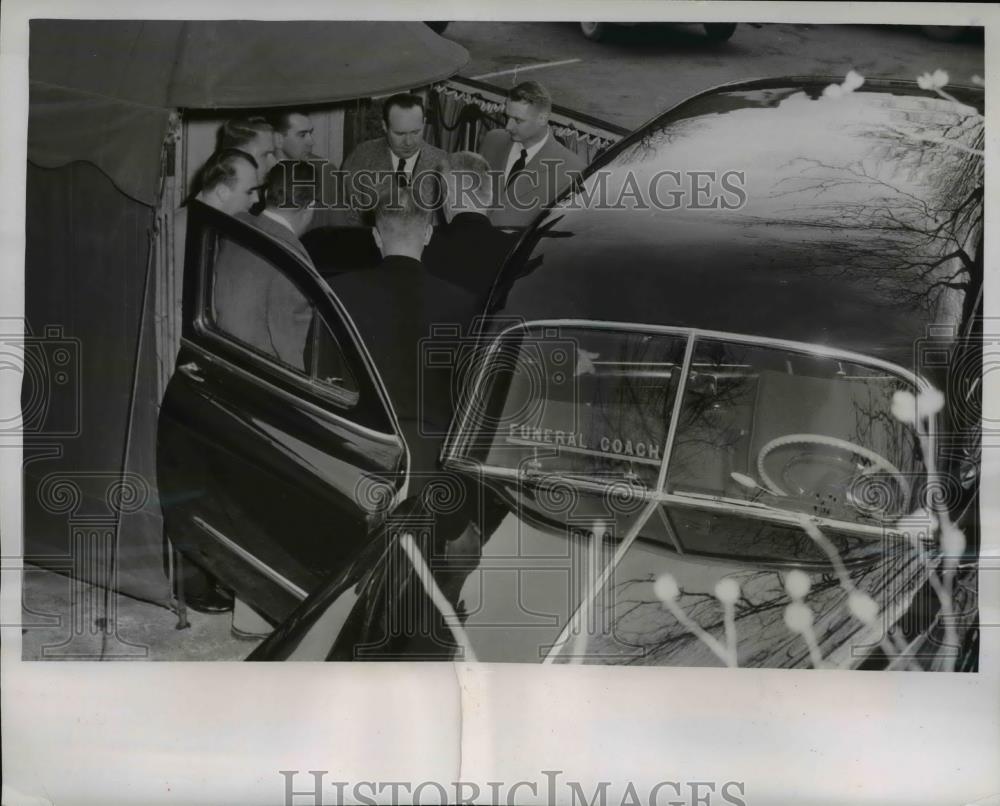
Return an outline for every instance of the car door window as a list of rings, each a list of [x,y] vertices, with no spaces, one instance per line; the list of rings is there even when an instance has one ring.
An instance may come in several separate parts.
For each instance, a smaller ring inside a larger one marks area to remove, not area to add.
[[[211,275],[210,321],[218,332],[300,376],[312,384],[330,387],[356,399],[358,391],[357,382],[331,329],[302,290],[286,272],[247,245],[225,234],[219,234]]]

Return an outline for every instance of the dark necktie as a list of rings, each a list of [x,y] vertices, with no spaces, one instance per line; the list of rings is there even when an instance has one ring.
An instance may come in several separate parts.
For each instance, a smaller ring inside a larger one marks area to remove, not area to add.
[[[399,158],[396,174],[397,181],[404,187],[407,185],[407,178],[405,170],[405,158]]]
[[[527,151],[522,146],[520,155],[512,167],[508,176],[506,185],[509,186],[516,174],[522,171],[525,167],[527,160]]]

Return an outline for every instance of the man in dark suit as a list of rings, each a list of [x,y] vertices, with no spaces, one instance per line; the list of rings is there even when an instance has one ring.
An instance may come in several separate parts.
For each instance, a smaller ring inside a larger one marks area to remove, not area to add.
[[[268,118],[273,127],[276,152],[279,160],[306,161],[314,164],[322,179],[321,203],[317,208],[309,230],[342,225],[347,222],[345,211],[334,209],[339,195],[337,163],[317,154],[313,151],[315,144],[315,128],[313,120],[307,112],[300,110],[285,110]]]
[[[449,156],[448,170],[445,176],[445,190],[444,209],[447,224],[437,227],[423,255],[423,262],[429,272],[470,292],[475,299],[477,308],[481,313],[499,269],[507,255],[516,243],[514,236],[494,227],[487,216],[491,201],[491,187],[488,164],[482,156],[471,152],[458,152]]]
[[[543,86],[532,80],[516,85],[509,93],[506,106],[506,128],[487,131],[480,146],[480,153],[487,161],[498,182],[494,197],[496,207],[490,215],[494,225],[501,227],[526,227],[542,209],[550,203],[577,178],[586,164],[581,158],[558,142],[550,130],[551,98]]]
[[[417,95],[402,93],[387,98],[381,111],[384,136],[360,143],[346,159],[343,166],[346,193],[351,209],[349,223],[371,223],[371,213],[378,200],[385,192],[386,183],[392,181],[411,188],[425,208],[434,209],[440,205],[439,182],[447,157],[445,152],[424,142],[425,114],[422,99]]]
[[[305,371],[305,348],[312,317],[312,306],[294,283],[272,264],[234,242],[223,242],[215,267],[214,302],[216,323],[225,332],[296,370]],[[269,172],[265,185],[265,208],[258,217],[242,213],[236,217],[273,237],[309,266],[313,264],[299,238],[311,222],[318,193],[317,177],[310,163],[285,161],[279,163]]]
[[[461,288],[429,273],[421,263],[422,252],[432,233],[429,212],[417,204],[409,190],[404,188],[383,196],[376,212],[375,239],[384,258],[377,268],[345,273],[331,279],[330,284],[356,325],[386,387],[409,450],[414,493],[437,466],[437,457],[451,418],[454,402],[450,375],[426,370],[424,358],[440,336],[440,328],[450,328],[447,340],[440,343],[447,350],[455,345],[455,331],[463,334],[476,311],[473,297]]]

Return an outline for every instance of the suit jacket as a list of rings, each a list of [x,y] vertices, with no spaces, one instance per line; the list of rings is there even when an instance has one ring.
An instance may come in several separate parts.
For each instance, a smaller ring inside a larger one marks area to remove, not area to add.
[[[515,236],[494,227],[487,216],[479,213],[465,212],[456,215],[450,223],[436,228],[430,242],[423,253],[422,261],[430,273],[464,289],[472,295],[480,313],[485,305],[495,279],[506,257],[516,243]]]
[[[411,469],[421,472],[434,472],[441,445],[452,416],[454,404],[453,383],[456,373],[439,363],[425,360],[430,351],[445,350],[454,355],[457,338],[453,335],[434,334],[431,327],[455,325],[463,335],[476,312],[473,297],[462,289],[429,273],[418,260],[399,256],[389,256],[376,268],[345,273],[329,279],[330,286],[349,312],[385,383],[411,455]]]
[[[235,242],[223,241],[215,266],[213,299],[216,323],[218,327],[245,343],[297,370],[307,372],[305,351],[313,315],[312,306],[291,279],[269,262]],[[242,212],[237,218],[266,233],[285,245],[308,265],[312,267],[312,261],[299,240],[291,230],[263,215],[255,217]]]
[[[500,172],[499,186],[494,186],[494,201],[495,207],[490,216],[494,225],[500,227],[525,227],[573,181],[586,165],[581,158],[558,142],[551,132],[543,147],[528,161],[523,169],[507,185],[504,175],[510,150],[513,143],[506,129],[495,129],[486,133],[481,143],[479,153],[488,161],[491,172]]]
[[[310,231],[326,227],[341,226],[347,224],[347,211],[342,207],[341,191],[340,170],[335,162],[310,152],[303,160],[315,165],[319,176],[319,182],[321,189],[320,199],[313,218],[306,231]]]
[[[346,223],[353,225],[371,225],[371,213],[366,214],[360,207],[368,207],[375,194],[385,187],[385,183],[392,180],[396,166],[392,164],[388,141],[384,136],[360,143],[346,159],[343,166],[346,194],[351,210]],[[413,179],[425,172],[441,174],[447,162],[447,152],[425,143],[421,148],[412,173]],[[441,190],[434,181],[429,179],[419,185],[419,191],[423,193],[428,207],[437,210],[441,204]],[[377,172],[371,180],[358,180],[359,172]],[[374,187],[374,191],[368,191],[369,187]]]

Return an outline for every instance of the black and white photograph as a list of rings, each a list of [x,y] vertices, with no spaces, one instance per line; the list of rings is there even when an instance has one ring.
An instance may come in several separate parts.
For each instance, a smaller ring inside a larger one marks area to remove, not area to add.
[[[761,803],[995,803],[996,705],[997,604],[996,421],[996,246],[985,213],[998,202],[986,165],[998,157],[986,92],[995,81],[996,8],[971,4],[814,4],[661,3],[604,6],[608,21],[586,21],[601,5],[413,6],[198,6],[16,7],[17,46],[6,14],[5,85],[24,115],[5,124],[4,214],[3,409],[4,666],[29,683],[18,706],[6,672],[4,717],[65,679],[59,700],[76,709],[90,680],[146,689],[145,699],[179,697],[200,763],[239,764],[210,741],[209,722],[227,737],[288,699],[339,680],[391,681],[432,693],[458,674],[460,762],[453,772],[424,771],[414,751],[407,774],[365,773],[369,750],[353,745],[349,763],[284,756],[232,790],[129,773],[127,788],[5,785],[6,803]],[[898,685],[898,705],[881,700],[823,732],[815,793],[793,731],[721,772],[736,740],[729,736],[713,756],[711,732],[645,722],[672,697],[732,735],[758,723],[742,707],[714,716],[711,690],[780,692],[834,712]],[[586,731],[685,746],[685,766],[654,771],[618,762],[605,774],[545,759],[515,763],[473,739],[504,701],[540,722],[589,719]],[[638,724],[543,700],[562,680],[588,683],[614,714],[614,690],[640,712]],[[936,765],[907,764],[906,746],[946,742]],[[299,705],[280,712],[283,735],[323,716]],[[384,732],[362,701],[336,724]],[[398,746],[428,722],[394,709]],[[474,770],[529,769],[486,790]],[[686,735],[712,759],[711,773],[691,761]],[[857,753],[832,740],[856,725]],[[107,719],[144,719],[124,703]],[[863,758],[887,753],[882,775]],[[4,759],[18,738],[4,725]],[[518,680],[501,698],[492,681]]]

